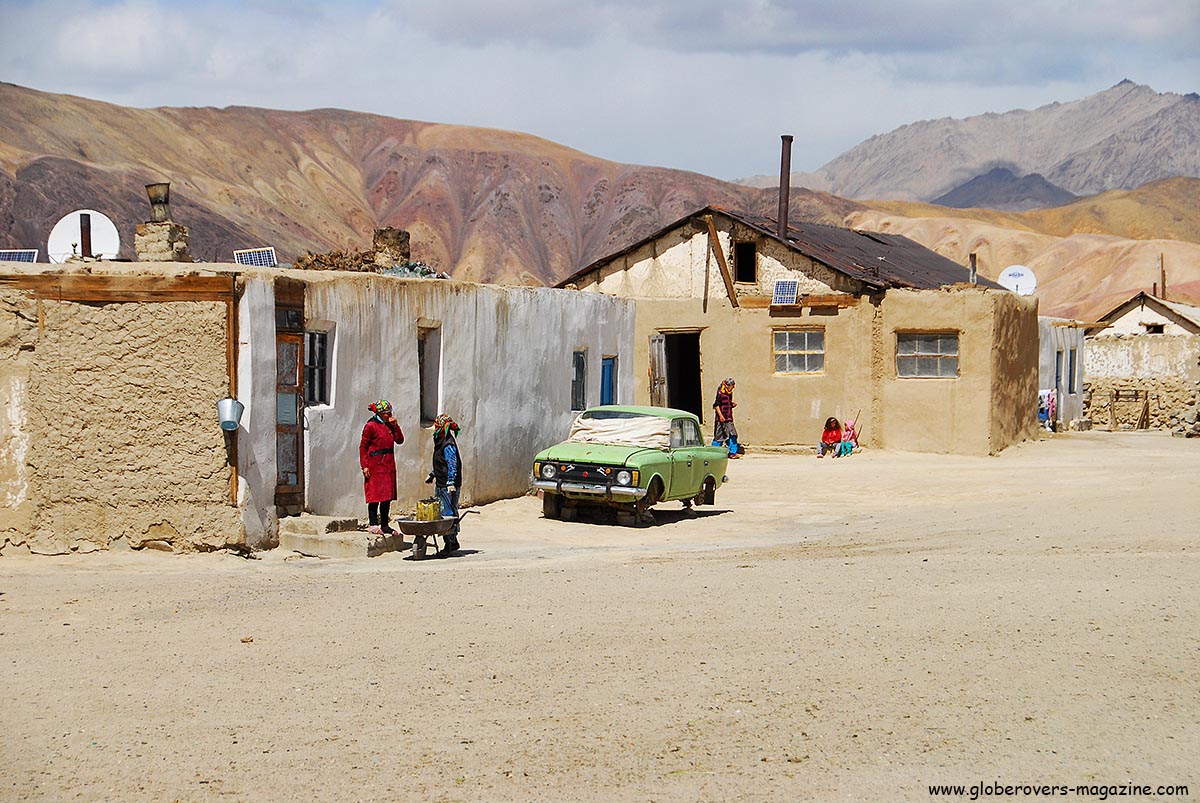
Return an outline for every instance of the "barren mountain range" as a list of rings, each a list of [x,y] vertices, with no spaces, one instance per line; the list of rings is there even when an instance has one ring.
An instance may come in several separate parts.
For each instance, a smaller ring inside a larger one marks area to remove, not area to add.
[[[963,119],[946,118],[916,122],[869,138],[812,173],[793,173],[791,183],[854,199],[890,199],[931,201],[996,168],[1005,168],[1018,177],[1037,172],[1048,182],[1075,195],[1090,195],[1113,189],[1132,189],[1154,180],[1180,176],[1200,177],[1200,94],[1156,93],[1152,88],[1125,80],[1109,89],[1077,101],[1052,104],[1035,109],[986,114]],[[777,176],[756,176],[743,182],[762,187],[777,185]]]
[[[305,251],[368,247],[373,228],[390,225],[410,230],[414,257],[465,280],[531,284],[552,283],[699,207],[710,204],[774,217],[777,203],[776,189],[744,186],[689,172],[614,163],[527,134],[404,120],[338,110],[287,112],[242,107],[134,109],[0,83],[0,247],[45,247],[45,236],[58,218],[76,208],[96,208],[115,220],[130,258],[133,227],[150,216],[143,184],[169,179],[173,218],[191,228],[192,255],[201,260],[230,261],[234,248],[273,245],[286,263]],[[1200,302],[1200,179],[1182,178],[1078,200],[1059,208],[1007,213],[896,202],[856,202],[823,192],[792,188],[790,219],[806,220],[901,232],[963,263],[971,250],[981,254],[981,271],[991,278],[1016,261],[1034,268],[1043,279],[1042,311],[1087,315],[1103,311],[1108,299],[1149,287],[1163,251],[1177,297]],[[1110,114],[1128,120],[1187,118],[1191,96],[1164,96],[1124,83],[1108,91]],[[1194,129],[1180,122],[1178,163],[1195,157]],[[1078,154],[1056,174],[1060,183],[1086,160]],[[1060,111],[1059,120],[1093,122],[1093,115]],[[1131,127],[1113,126],[1105,141],[1130,135]],[[1138,106],[1138,113],[1120,110],[1121,97]],[[1032,131],[1027,136],[1033,150],[1054,150],[1038,143]]]

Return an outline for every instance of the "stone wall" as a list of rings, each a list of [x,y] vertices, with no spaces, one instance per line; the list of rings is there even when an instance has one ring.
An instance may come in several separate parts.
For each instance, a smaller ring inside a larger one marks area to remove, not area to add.
[[[244,539],[239,511],[230,501],[230,476],[224,438],[216,422],[214,401],[227,394],[226,305],[220,302],[84,303],[33,300],[23,293],[6,291],[0,295],[0,386],[3,390],[5,447],[0,463],[0,491],[7,505],[0,527],[0,553],[15,549],[50,554],[124,546],[192,551],[240,544]]]
[[[1129,429],[1136,427],[1148,396],[1148,427],[1152,429],[1168,429],[1189,409],[1197,404],[1200,387],[1200,335],[1123,335],[1089,338],[1085,355],[1087,381],[1084,386],[1084,415],[1098,428]],[[1136,390],[1139,397],[1114,401],[1114,391],[1123,391],[1122,396],[1132,396]]]

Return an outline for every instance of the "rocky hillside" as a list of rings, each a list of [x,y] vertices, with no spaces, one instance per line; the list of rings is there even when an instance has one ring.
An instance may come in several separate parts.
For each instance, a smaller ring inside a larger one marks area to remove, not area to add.
[[[870,211],[850,213],[846,225],[907,236],[958,262],[966,262],[970,252],[977,252],[981,274],[994,279],[1009,265],[1020,264],[1031,268],[1037,276],[1041,313],[1089,320],[1109,310],[1139,290],[1149,291],[1160,279],[1160,259],[1168,274],[1169,297],[1192,304],[1200,302],[1200,221],[1196,202],[1200,195],[1200,179],[1185,178],[1154,182],[1134,191],[1112,191],[1056,208],[1009,213],[976,209],[962,210],[909,202],[874,202]]]
[[[793,174],[792,183],[856,199],[932,200],[1000,166],[1019,176],[1038,172],[1049,182],[1076,195],[1089,195],[1113,189],[1132,189],[1158,179],[1180,176],[1200,177],[1200,95],[1161,93],[1127,80],[1103,92],[1070,103],[1055,103],[1035,109],[986,114],[964,119],[947,118],[917,122],[868,139],[811,174]],[[775,186],[778,177],[763,176],[745,180],[752,186]]]
[[[284,262],[308,251],[366,247],[375,227],[394,226],[411,231],[413,256],[465,280],[534,284],[551,283],[698,207],[711,204],[775,215],[776,191],[753,189],[689,172],[612,163],[536,137],[513,132],[417,122],[337,110],[290,112],[241,107],[136,109],[0,84],[0,247],[37,247],[45,255],[45,238],[56,219],[76,208],[95,208],[115,220],[130,257],[133,227],[150,215],[144,184],[169,179],[173,218],[191,228],[192,253],[197,259],[231,261],[234,248],[273,245]],[[792,195],[792,218],[837,223],[860,205],[820,193],[797,191]]]
[[[932,201],[936,205],[958,208],[981,208],[1016,211],[1054,207],[1069,203],[1076,199],[1075,195],[1052,184],[1037,173],[1018,177],[1006,168],[995,168],[985,174],[977,177]]]

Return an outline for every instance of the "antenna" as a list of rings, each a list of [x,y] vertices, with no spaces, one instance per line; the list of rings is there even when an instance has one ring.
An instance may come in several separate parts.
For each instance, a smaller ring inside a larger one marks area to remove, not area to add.
[[[94,210],[76,210],[61,218],[50,231],[47,240],[47,257],[51,263],[62,263],[74,257],[90,257],[98,259],[116,259],[120,249],[120,238],[115,224],[105,215]]]
[[[1037,288],[1037,280],[1032,270],[1023,265],[1011,265],[1003,271],[997,279],[998,283],[1003,287],[1021,296],[1033,295]]]

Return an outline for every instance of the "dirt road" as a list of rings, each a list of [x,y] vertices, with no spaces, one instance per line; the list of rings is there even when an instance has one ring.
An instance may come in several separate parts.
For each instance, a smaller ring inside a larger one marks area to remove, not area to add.
[[[352,561],[126,554],[0,559],[0,800],[606,800],[932,800],[930,784],[1184,784],[1200,795],[1200,443],[1147,434],[1082,433],[1013,448],[993,459],[869,452],[842,460],[756,454],[734,464],[716,507],[693,519],[667,504],[656,527],[637,529],[542,520],[534,497],[497,503],[466,519],[463,557],[413,564],[395,555]]]

